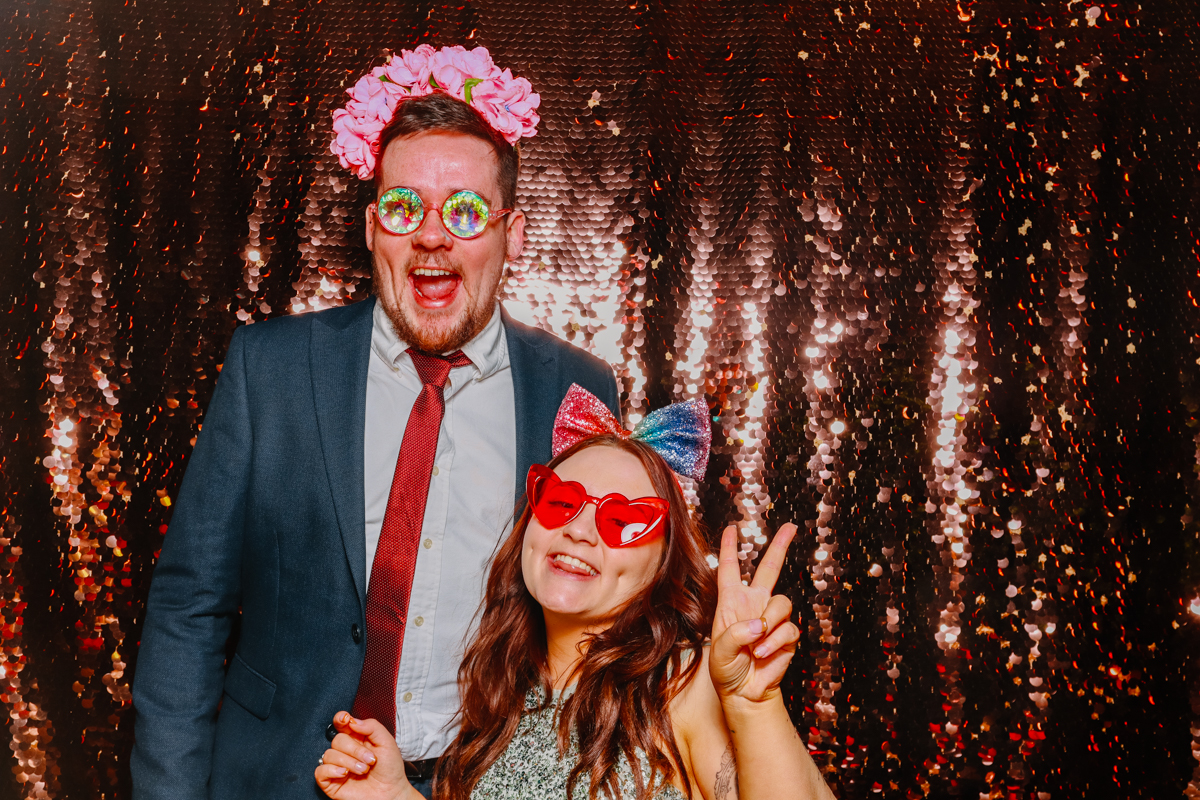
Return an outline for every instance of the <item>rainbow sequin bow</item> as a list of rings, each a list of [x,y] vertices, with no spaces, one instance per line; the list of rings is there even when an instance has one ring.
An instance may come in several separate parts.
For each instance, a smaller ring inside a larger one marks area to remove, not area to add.
[[[711,424],[707,406],[702,400],[696,399],[670,405],[651,412],[631,431],[627,431],[600,399],[577,384],[572,384],[558,410],[553,429],[552,454],[556,456],[577,442],[597,435],[612,435],[638,440],[652,447],[677,474],[698,480],[703,478],[707,465],[711,444]]]

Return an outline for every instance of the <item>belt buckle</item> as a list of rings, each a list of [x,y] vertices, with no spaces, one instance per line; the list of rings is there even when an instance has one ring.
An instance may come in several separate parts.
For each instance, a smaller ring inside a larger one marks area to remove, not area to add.
[[[431,779],[435,770],[437,762],[436,758],[413,761],[405,761],[404,764],[406,776],[410,779],[414,779],[425,781]]]

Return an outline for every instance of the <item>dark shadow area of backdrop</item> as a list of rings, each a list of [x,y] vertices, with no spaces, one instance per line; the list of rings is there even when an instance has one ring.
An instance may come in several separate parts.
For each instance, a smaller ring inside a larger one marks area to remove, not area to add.
[[[508,285],[512,308],[614,362],[632,416],[684,396],[706,395],[718,420],[712,465],[695,498],[709,528],[744,517],[748,562],[781,520],[807,525],[784,580],[806,631],[785,688],[794,720],[841,797],[1172,797],[1186,792],[1200,741],[1196,547],[1200,168],[1196,8],[1188,1],[1027,4],[1016,0],[776,3],[235,1],[14,0],[5,6],[0,84],[0,254],[5,289],[0,366],[0,687],[12,734],[3,797],[129,797],[130,695],[143,602],[174,496],[235,325],[357,299],[370,289],[360,215],[370,193],[328,154],[331,110],[345,102],[341,90],[393,47],[480,43],[542,93],[543,127],[526,147],[521,204],[530,214],[530,246]]]

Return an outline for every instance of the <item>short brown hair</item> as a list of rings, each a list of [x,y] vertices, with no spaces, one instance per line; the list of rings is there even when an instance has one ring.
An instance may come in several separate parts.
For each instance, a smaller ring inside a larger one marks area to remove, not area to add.
[[[439,132],[458,133],[476,137],[491,144],[497,160],[497,180],[501,194],[500,201],[504,208],[514,208],[516,201],[516,188],[520,165],[519,147],[510,144],[488,124],[482,114],[468,104],[444,92],[436,91],[430,95],[406,99],[398,104],[394,115],[381,132],[378,153],[378,163],[375,173],[375,186],[377,195],[382,189],[382,158],[392,140],[426,132]]]

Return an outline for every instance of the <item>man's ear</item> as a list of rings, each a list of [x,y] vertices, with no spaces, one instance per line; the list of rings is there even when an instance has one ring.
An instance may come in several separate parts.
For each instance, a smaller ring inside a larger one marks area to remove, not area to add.
[[[525,241],[524,230],[526,218],[523,211],[515,210],[509,216],[506,228],[506,257],[509,262],[517,261],[523,251]]]
[[[375,235],[375,224],[376,220],[374,204],[369,204],[365,210],[365,240],[368,250],[373,252],[373,248]]]

